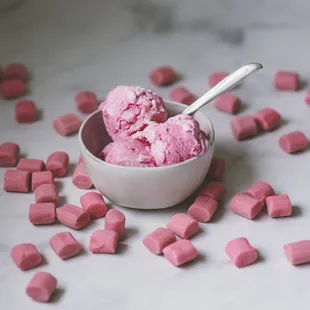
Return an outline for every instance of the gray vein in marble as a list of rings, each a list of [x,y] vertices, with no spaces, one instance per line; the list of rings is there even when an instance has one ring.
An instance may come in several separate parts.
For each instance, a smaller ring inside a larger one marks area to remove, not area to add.
[[[18,10],[28,2],[32,0],[17,0],[10,3],[6,4],[2,7],[0,9],[0,16],[3,16],[16,11]]]

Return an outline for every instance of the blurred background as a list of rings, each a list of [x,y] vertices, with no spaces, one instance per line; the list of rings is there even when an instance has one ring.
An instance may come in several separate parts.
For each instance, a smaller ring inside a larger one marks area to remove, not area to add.
[[[265,70],[260,73],[261,78],[260,83],[264,84],[263,76],[269,74],[278,69],[304,70],[308,62],[310,45],[308,37],[310,28],[309,14],[310,2],[306,0],[190,0],[88,0],[0,0],[1,63],[21,61],[34,71],[35,92],[53,91],[54,99],[58,92],[67,92],[87,88],[92,89],[102,96],[117,84],[129,84],[151,87],[148,77],[149,72],[158,65],[169,64],[175,67],[184,77],[183,84],[199,95],[207,88],[207,75],[213,71],[232,70],[249,61],[258,61],[264,64]],[[165,97],[168,93],[168,88],[160,91]]]

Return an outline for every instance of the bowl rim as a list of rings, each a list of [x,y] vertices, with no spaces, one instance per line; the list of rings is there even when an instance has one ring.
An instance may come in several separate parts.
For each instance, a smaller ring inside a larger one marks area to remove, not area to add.
[[[129,170],[151,171],[157,170],[155,171],[166,169],[172,169],[176,167],[179,167],[186,164],[191,162],[196,161],[208,152],[213,146],[215,142],[215,136],[214,127],[211,121],[203,112],[197,111],[193,114],[198,113],[202,114],[208,124],[210,137],[209,143],[210,145],[206,152],[199,155],[191,158],[179,163],[165,166],[155,167],[131,167],[115,165],[108,163],[93,155],[86,147],[83,141],[82,137],[82,133],[85,126],[88,121],[96,114],[102,112],[98,109],[90,114],[83,122],[79,130],[78,135],[79,142],[80,146],[80,150],[93,160],[100,164],[116,169]],[[189,106],[180,103],[168,100],[164,100],[164,104],[172,105],[176,105],[182,107],[184,111],[184,109]]]

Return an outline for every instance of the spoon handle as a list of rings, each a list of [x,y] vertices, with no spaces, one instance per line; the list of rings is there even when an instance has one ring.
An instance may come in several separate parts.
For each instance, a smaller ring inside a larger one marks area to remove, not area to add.
[[[226,92],[232,89],[240,83],[244,79],[249,75],[255,71],[264,67],[258,63],[250,63],[243,66],[228,76],[219,83],[212,88],[206,93],[198,99],[183,111],[182,114],[186,114],[189,115],[195,112],[200,108],[216,98]]]

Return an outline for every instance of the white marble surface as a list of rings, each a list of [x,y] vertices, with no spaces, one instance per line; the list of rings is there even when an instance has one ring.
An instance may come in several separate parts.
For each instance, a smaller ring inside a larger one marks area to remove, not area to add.
[[[233,140],[229,125],[230,116],[218,113],[211,105],[203,109],[214,122],[217,137],[216,155],[225,158],[227,163],[224,179],[227,189],[226,199],[212,223],[201,225],[203,231],[192,240],[201,254],[201,259],[183,268],[175,268],[162,257],[153,256],[140,244],[143,236],[159,226],[164,226],[174,213],[186,210],[187,204],[163,211],[149,211],[125,210],[129,232],[116,255],[96,256],[86,253],[65,263],[56,257],[48,245],[48,240],[54,233],[70,230],[60,225],[45,227],[33,227],[27,220],[28,205],[34,201],[33,194],[11,194],[0,191],[0,309],[65,309],[112,310],[199,309],[248,309],[255,310],[280,308],[284,310],[309,308],[309,287],[310,266],[292,267],[285,259],[282,248],[285,243],[309,238],[310,229],[309,190],[309,151],[293,156],[282,153],[277,144],[278,136],[293,130],[303,130],[309,137],[310,123],[310,109],[303,101],[305,90],[295,93],[279,93],[272,89],[273,73],[278,69],[298,70],[304,79],[310,82],[309,59],[309,15],[310,3],[305,0],[262,0],[210,1],[200,0],[120,0],[110,1],[53,0],[1,0],[0,5],[0,63],[4,65],[13,61],[22,61],[32,70],[31,96],[43,112],[43,119],[32,125],[17,125],[14,121],[14,102],[0,101],[0,141],[16,141],[28,157],[45,159],[54,150],[66,150],[75,163],[79,151],[77,137],[63,138],[54,133],[50,123],[59,115],[75,110],[73,98],[77,90],[90,88],[103,98],[109,89],[119,84],[128,84],[152,87],[148,79],[148,72],[157,65],[171,64],[185,77],[181,83],[199,95],[207,90],[207,75],[213,71],[232,70],[249,61],[259,61],[265,69],[249,78],[236,92],[243,100],[246,107],[242,113],[252,113],[263,107],[272,106],[280,111],[285,121],[278,130],[241,143]],[[296,210],[292,218],[274,220],[264,214],[252,222],[233,214],[228,209],[228,203],[233,194],[241,191],[259,178],[272,184],[278,193],[288,193]],[[33,274],[40,270],[50,271],[58,278],[60,290],[49,305],[33,303],[24,293],[25,287]],[[230,239],[245,235],[261,254],[262,260],[251,267],[239,270],[228,261],[224,251],[225,245]],[[19,271],[10,259],[10,247],[21,242],[35,243],[46,259],[46,264],[27,272]],[[84,192],[72,186],[70,176],[58,182],[62,200],[79,205],[79,196]],[[83,230],[73,233],[86,249],[89,238],[94,230],[104,226],[102,218]],[[166,98],[169,89],[154,89]],[[0,169],[0,179],[3,179],[4,169]]]

